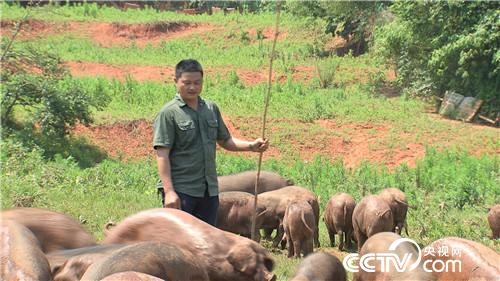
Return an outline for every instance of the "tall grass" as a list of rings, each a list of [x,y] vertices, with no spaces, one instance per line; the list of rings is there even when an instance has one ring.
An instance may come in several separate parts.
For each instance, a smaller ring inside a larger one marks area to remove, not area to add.
[[[63,6],[59,7],[50,5],[31,9],[31,17],[42,21],[57,22],[62,27],[66,21],[91,21],[125,23],[152,23],[164,21],[175,21],[209,23],[214,27],[213,31],[197,34],[179,39],[161,42],[158,46],[147,45],[143,48],[138,47],[133,39],[125,46],[119,46],[108,48],[101,47],[95,44],[84,34],[65,33],[63,27],[58,35],[48,34],[44,39],[38,40],[31,38],[27,40],[41,48],[55,51],[65,60],[78,60],[114,64],[163,65],[173,65],[181,59],[188,57],[199,59],[206,66],[222,66],[231,65],[255,69],[267,64],[272,40],[263,38],[261,30],[265,27],[270,28],[274,25],[274,14],[270,13],[251,14],[211,15],[200,15],[196,16],[179,14],[171,12],[157,12],[152,9],[122,11],[108,7],[99,7],[95,4],[84,4],[73,7]],[[284,73],[289,72],[291,66],[306,62],[321,49],[323,41],[319,40],[311,42],[310,38],[319,36],[315,29],[321,29],[324,24],[321,20],[295,18],[285,13],[281,18],[282,31],[286,36],[286,40],[279,40],[277,48],[280,52],[277,68]],[[26,11],[14,5],[0,4],[3,14],[3,20],[19,20]],[[98,11],[94,18],[88,15],[89,6]],[[256,34],[248,35],[250,29],[255,30]],[[22,38],[17,38],[17,44],[21,44]]]
[[[377,193],[385,187],[397,187],[405,192],[410,204],[418,208],[409,210],[408,219],[411,237],[423,245],[444,236],[459,236],[499,248],[500,244],[489,239],[490,232],[486,219],[486,209],[500,200],[500,168],[498,156],[486,156],[476,157],[458,150],[442,152],[431,151],[413,169],[403,165],[391,172],[386,168],[366,162],[356,169],[348,169],[340,161],[332,162],[326,158],[317,157],[308,163],[300,160],[288,163],[271,160],[264,161],[263,169],[275,171],[316,193],[319,197],[322,211],[331,196],[339,192],[348,192],[358,201],[365,195]],[[146,160],[124,163],[110,158],[91,168],[82,169],[70,158],[56,157],[55,161],[45,161],[39,149],[29,150],[13,141],[2,142],[2,209],[16,206],[42,207],[64,212],[86,221],[87,228],[98,237],[102,237],[102,225],[109,220],[118,221],[131,214],[146,208],[159,207],[159,200],[154,192],[157,175],[154,161]],[[218,174],[223,175],[254,169],[256,160],[228,154],[219,154],[217,158]],[[324,246],[328,241],[326,230],[322,226],[321,237]]]
[[[143,47],[139,47],[134,39],[130,39],[128,44],[109,47],[101,47],[83,34],[67,33],[49,35],[42,39],[34,40],[17,40],[16,44],[23,46],[34,45],[38,48],[54,52],[60,55],[64,61],[85,61],[117,65],[129,64],[136,65],[174,65],[183,58],[193,58],[203,62],[204,66],[214,67],[231,65],[248,69],[258,69],[268,64],[271,45],[271,41],[267,40],[259,44],[254,35],[251,42],[231,36],[231,31],[225,32],[218,29],[204,34],[195,34],[180,38],[162,41],[155,45],[147,44]],[[280,51],[276,65],[277,69],[280,73],[291,73],[293,67],[299,65],[310,64],[314,55],[314,49],[310,42],[296,40],[292,41],[279,41],[276,48]]]
[[[265,12],[257,14],[246,13],[242,15],[238,13],[232,13],[225,15],[222,13],[218,13],[211,15],[206,14],[194,15],[190,15],[166,11],[158,11],[152,8],[148,7],[144,9],[129,9],[125,11],[106,6],[100,6],[95,3],[78,3],[72,6],[66,5],[47,5],[30,8],[31,12],[32,18],[42,20],[49,18],[53,21],[61,22],[70,20],[73,21],[87,21],[135,23],[148,23],[162,21],[212,22],[217,23],[225,21],[233,21],[245,25],[258,27],[271,26],[275,20],[275,15],[271,12]],[[12,20],[21,19],[27,10],[14,3],[9,4],[2,2],[0,6],[2,13],[2,18],[8,20]],[[297,19],[291,15],[283,13],[280,21],[287,26],[292,26],[297,23]]]
[[[339,122],[355,121],[360,122],[375,122],[396,121],[404,119],[409,120],[420,117],[424,104],[420,101],[405,99],[388,99],[378,96],[370,91],[367,87],[357,86],[345,88],[318,89],[317,84],[305,85],[289,81],[283,84],[274,84],[269,109],[270,117],[296,119],[308,122],[318,119],[334,119]],[[124,81],[112,80],[101,78],[77,78],[81,83],[90,89],[99,88],[111,97],[111,101],[104,113],[98,113],[106,120],[129,119],[137,119],[141,118],[152,119],[162,105],[172,98],[176,92],[172,83],[146,82],[139,82],[129,78]],[[216,74],[208,73],[205,78],[202,96],[217,103],[225,114],[236,117],[241,116],[252,117],[261,116],[267,86],[263,84],[250,87],[235,86],[234,80],[223,80]]]

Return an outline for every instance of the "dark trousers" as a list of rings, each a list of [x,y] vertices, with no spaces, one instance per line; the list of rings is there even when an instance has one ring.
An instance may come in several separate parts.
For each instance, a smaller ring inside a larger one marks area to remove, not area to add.
[[[179,197],[181,205],[181,209],[186,212],[213,226],[215,226],[217,218],[217,212],[219,204],[219,196],[209,196],[207,189],[204,197],[194,197],[180,192],[176,192]],[[162,206],[164,206],[165,194],[163,189],[158,189],[158,192],[161,193],[162,199]]]

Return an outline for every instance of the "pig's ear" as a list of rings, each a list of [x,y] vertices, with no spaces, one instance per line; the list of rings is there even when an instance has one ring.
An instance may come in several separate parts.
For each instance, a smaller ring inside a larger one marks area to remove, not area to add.
[[[241,272],[246,275],[252,275],[256,272],[257,262],[257,257],[255,252],[248,246],[240,245],[232,248],[228,255],[228,259],[229,263],[233,266],[235,270]]]

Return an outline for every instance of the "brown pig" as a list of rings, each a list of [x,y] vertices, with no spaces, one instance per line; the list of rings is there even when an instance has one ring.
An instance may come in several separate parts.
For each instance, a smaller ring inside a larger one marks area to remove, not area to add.
[[[224,280],[244,281],[248,280],[264,281],[275,280],[276,276],[271,273],[274,263],[267,250],[252,240],[216,228],[181,210],[160,208],[142,211],[125,219],[110,231],[105,239],[103,244],[126,243],[132,243],[142,241],[157,241],[166,242],[191,253],[199,259],[205,267],[211,281]]]
[[[379,196],[386,201],[389,205],[393,214],[394,226],[393,231],[400,235],[402,230],[403,226],[405,226],[408,207],[408,205],[405,194],[400,190],[396,188],[386,188],[379,193]]]
[[[130,245],[116,251],[109,256],[94,263],[90,266],[82,277],[82,280],[100,280],[115,273],[129,271],[133,271],[148,274],[165,280],[174,281],[182,281],[186,280],[195,281],[208,281],[209,279],[204,267],[197,259],[194,255],[175,246],[162,242],[142,242]]]
[[[350,248],[353,233],[352,216],[356,204],[353,198],[348,193],[340,193],[331,197],[326,206],[324,213],[324,220],[330,239],[331,248],[335,246],[335,234],[339,234],[339,250],[344,250],[344,240],[347,244],[347,247]],[[345,240],[343,239],[345,234]]]
[[[341,261],[336,257],[328,253],[324,252],[316,252],[306,257],[298,266],[295,273],[290,281],[317,281],[321,280],[328,281],[346,281],[346,272],[343,266]]]
[[[238,191],[245,192],[255,194],[255,183],[257,171],[247,171],[235,174],[226,176],[219,176],[218,178],[219,192]],[[259,178],[259,194],[265,192],[275,190],[287,186],[293,185],[293,181],[285,179],[278,174],[273,172],[265,171],[261,171]]]
[[[290,204],[286,209],[283,221],[283,226],[285,233],[288,246],[288,257],[293,257],[299,258],[302,252],[304,257],[313,252],[313,240],[316,226],[315,225],[315,219],[312,207],[306,202],[298,202],[298,201]]]
[[[366,239],[379,232],[392,231],[393,229],[393,216],[389,205],[381,198],[375,195],[369,195],[361,200],[356,206],[353,212],[353,217],[352,217],[354,233],[358,247],[358,251],[360,251]]]
[[[98,245],[79,248],[75,249],[61,250],[52,252],[46,255],[50,265],[53,275],[60,270],[63,264],[71,258],[84,255],[101,254],[107,254],[111,253],[116,250],[121,248],[125,245],[117,244],[119,245]]]
[[[313,210],[315,218],[315,228],[314,243],[316,247],[320,247],[319,240],[318,222],[319,220],[319,201],[316,195],[311,191],[299,186],[288,186],[280,189],[263,193],[258,196],[258,206],[266,208],[266,212],[262,216],[261,228],[268,229],[278,229],[277,233],[272,246],[277,247],[283,237],[284,231],[281,225],[287,206],[296,201],[305,201],[309,203]]]
[[[393,264],[384,259],[382,263],[380,259],[373,258],[370,262],[364,263],[374,272],[368,272],[359,267],[359,272],[353,273],[353,281],[430,281],[435,280],[431,273],[425,271],[421,260],[420,259],[420,254],[417,250],[414,244],[406,241],[401,243],[393,250],[389,250],[392,243],[401,238],[401,236],[392,232],[380,232],[368,238],[359,253],[359,257],[365,257],[369,255],[386,254],[393,254],[401,261],[405,261],[399,271]]]
[[[102,281],[162,281],[164,280],[150,275],[138,272],[130,271],[126,271],[124,272],[116,273],[108,276],[103,279],[100,280]]]
[[[95,262],[103,258],[108,256],[115,251],[126,246],[121,244],[116,245],[105,245],[91,246],[82,248],[52,252],[47,255],[47,257],[51,266],[54,281],[79,281],[89,266]]]
[[[44,209],[32,208],[15,208],[2,211],[0,216],[4,220],[11,220],[23,225],[31,230],[40,243],[42,251],[45,253],[58,250],[79,248],[82,247],[96,245],[95,239],[74,219],[64,214]]]
[[[1,247],[0,266],[1,279],[7,281],[47,281],[52,279],[49,264],[44,254],[41,250],[38,241],[34,235],[29,229],[22,225],[12,221],[0,221],[0,243]]]
[[[453,281],[482,280],[487,281],[500,279],[500,255],[493,250],[477,242],[455,237],[446,237],[433,242],[423,250],[423,256],[424,264],[432,273],[436,277],[438,281]]]
[[[499,239],[500,237],[500,204],[497,204],[489,209],[488,218],[489,225],[492,231],[492,238],[495,239]]]
[[[251,231],[254,208],[254,195],[244,192],[235,192],[227,192],[219,193],[219,203],[216,226],[220,229],[237,234],[243,235],[244,237],[251,238]],[[266,212],[266,208],[260,204],[257,209],[256,230],[259,229],[262,222],[264,212]],[[258,231],[256,233],[256,242],[260,241],[260,235]]]

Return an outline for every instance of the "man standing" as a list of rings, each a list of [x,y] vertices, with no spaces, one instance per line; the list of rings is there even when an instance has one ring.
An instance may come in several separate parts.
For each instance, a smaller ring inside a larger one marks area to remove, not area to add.
[[[197,60],[187,59],[179,62],[176,66],[174,81],[177,89],[177,95],[161,109],[154,121],[154,140],[153,145],[156,153],[159,175],[161,181],[158,186],[159,190],[162,194],[162,202],[164,207],[179,208],[193,215],[210,224],[215,226],[218,204],[219,206],[217,177],[215,160],[216,156],[216,143],[229,151],[245,151],[264,152],[269,146],[268,141],[260,138],[253,141],[240,140],[232,137],[223,121],[217,105],[200,97],[203,84],[203,69]]]

